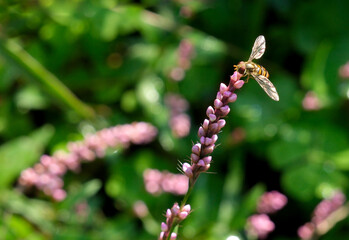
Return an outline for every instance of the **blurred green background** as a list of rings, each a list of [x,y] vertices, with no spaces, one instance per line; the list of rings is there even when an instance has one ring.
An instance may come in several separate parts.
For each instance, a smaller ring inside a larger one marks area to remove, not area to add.
[[[224,239],[233,234],[245,240],[244,227],[247,217],[254,213],[257,198],[265,191],[277,190],[288,196],[288,206],[271,218],[277,226],[268,239],[297,239],[297,228],[311,219],[311,213],[318,202],[338,189],[348,194],[349,174],[349,70],[341,69],[349,60],[349,1],[258,0],[254,1],[230,0],[215,1],[193,0],[142,0],[138,1],[116,0],[68,0],[10,1],[2,0],[0,7],[0,239],[157,239],[165,210],[182,197],[165,193],[155,197],[144,190],[143,170],[153,168],[177,173],[178,161],[185,161],[190,154],[192,143],[197,141],[196,131],[204,119],[206,108],[212,104],[221,82],[228,83],[234,64],[248,58],[254,41],[258,35],[265,35],[267,48],[263,57],[256,62],[264,66],[270,73],[270,78],[279,92],[281,102],[274,102],[267,96],[255,81],[251,80],[239,91],[218,141],[220,145],[213,154],[212,174],[201,174],[189,201],[194,210],[181,226],[179,239]],[[19,190],[17,180],[22,170],[34,165],[43,153],[50,154],[59,149],[64,149],[67,142],[81,139],[87,129],[99,129],[135,121],[147,121],[158,128],[158,137],[151,144],[131,147],[82,166],[82,171],[78,174],[69,172],[64,178],[68,196],[63,202],[55,202],[40,192],[33,190],[25,194]],[[173,134],[169,124],[171,112],[165,102],[165,95],[179,94],[188,101],[191,126],[189,135],[181,138]],[[349,239],[349,220],[345,218],[320,239]],[[133,205],[138,201],[144,201],[150,213],[144,217],[137,217],[133,212]],[[181,63],[180,47],[184,40],[193,48]],[[78,214],[76,208],[82,204],[87,209],[84,216]]]

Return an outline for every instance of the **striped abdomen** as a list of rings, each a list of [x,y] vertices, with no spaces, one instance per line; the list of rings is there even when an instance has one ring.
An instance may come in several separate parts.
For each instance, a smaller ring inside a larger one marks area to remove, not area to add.
[[[248,74],[249,74],[253,73],[251,74],[266,76],[264,77],[269,78],[269,74],[267,70],[262,66],[252,62],[247,62],[246,65],[246,69]]]
[[[259,75],[262,75],[269,79],[269,74],[267,70],[262,66],[254,63],[255,67],[253,72]]]

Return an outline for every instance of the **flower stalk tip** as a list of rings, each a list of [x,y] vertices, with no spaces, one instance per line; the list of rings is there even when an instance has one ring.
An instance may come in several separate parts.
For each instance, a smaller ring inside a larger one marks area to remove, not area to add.
[[[240,80],[243,75],[235,71],[234,73],[230,78],[228,86],[223,83],[221,83],[215,99],[212,106],[209,106],[206,111],[207,119],[204,119],[202,126],[198,128],[198,133],[199,142],[193,145],[190,157],[190,163],[183,163],[182,166],[183,173],[189,178],[189,186],[188,191],[184,197],[180,207],[176,202],[169,212],[167,209],[166,218],[166,226],[168,227],[167,231],[162,231],[159,237],[160,240],[165,240],[172,239],[171,233],[176,225],[177,225],[187,217],[191,211],[189,205],[185,205],[193,189],[193,187],[200,174],[209,170],[212,161],[212,157],[210,154],[214,151],[216,142],[218,141],[218,134],[226,124],[226,122],[223,118],[229,114],[230,110],[228,104],[236,101],[237,95],[233,92],[237,89],[239,89],[244,85],[244,81]]]

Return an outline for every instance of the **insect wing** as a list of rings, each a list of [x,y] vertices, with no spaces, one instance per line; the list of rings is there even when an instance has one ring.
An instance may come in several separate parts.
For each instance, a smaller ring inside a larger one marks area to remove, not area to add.
[[[263,35],[259,35],[261,36],[258,36],[254,43],[251,54],[249,58],[249,61],[252,61],[253,59],[257,59],[261,58],[265,51],[266,47],[266,43],[265,39]]]
[[[253,77],[267,94],[268,94],[269,97],[276,101],[279,101],[279,96],[276,89],[270,80],[266,77],[262,75],[251,74]]]

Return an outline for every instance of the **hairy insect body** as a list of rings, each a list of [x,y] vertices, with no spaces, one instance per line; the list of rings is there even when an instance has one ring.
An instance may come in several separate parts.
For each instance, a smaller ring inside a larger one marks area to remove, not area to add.
[[[269,78],[269,74],[267,70],[262,66],[252,62],[251,63],[247,63],[246,66],[246,70],[250,72],[248,74],[262,75],[263,76],[267,78]]]
[[[241,61],[238,65],[234,65],[236,71],[243,75],[248,77],[246,83],[251,75],[267,94],[271,98],[276,101],[279,101],[279,96],[276,89],[272,83],[269,79],[269,74],[267,70],[262,66],[251,61],[260,58],[264,54],[266,47],[265,39],[262,35],[257,38],[253,46],[251,54],[247,62]]]

